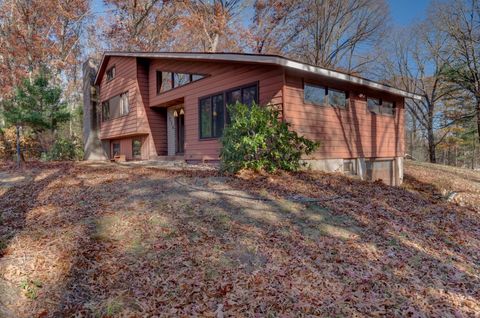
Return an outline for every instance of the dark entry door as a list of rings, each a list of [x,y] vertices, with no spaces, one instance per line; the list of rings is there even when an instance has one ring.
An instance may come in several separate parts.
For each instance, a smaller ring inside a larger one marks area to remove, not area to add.
[[[183,154],[184,152],[184,142],[185,132],[184,115],[183,108],[179,113],[178,117],[176,117],[176,154]]]

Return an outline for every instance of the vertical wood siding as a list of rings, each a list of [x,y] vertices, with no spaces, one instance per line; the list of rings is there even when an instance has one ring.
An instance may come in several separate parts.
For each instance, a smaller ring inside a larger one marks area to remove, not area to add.
[[[155,108],[164,106],[164,104],[176,99],[180,99],[178,103],[184,103],[185,115],[185,160],[219,160],[220,144],[217,139],[205,140],[199,140],[199,121],[198,102],[201,97],[251,83],[259,82],[259,100],[260,104],[272,103],[281,108],[283,104],[283,68],[276,66],[272,66],[232,63],[170,61],[158,59],[151,62],[149,75],[150,87],[150,105]],[[156,95],[156,70],[163,71],[208,74],[208,77],[181,87]]]
[[[294,72],[286,72],[286,78],[284,116],[286,120],[292,124],[292,128],[302,135],[320,142],[321,146],[317,152],[309,157],[313,159],[344,158],[344,159],[360,157],[381,158],[403,156],[404,150],[404,103],[403,98],[338,82],[323,78]],[[319,106],[304,103],[303,86],[304,81],[315,83],[329,87],[345,90],[349,92],[349,106],[345,109],[340,109],[329,106]],[[383,98],[395,101],[397,107],[395,116],[375,115],[368,110],[365,96],[377,98]]]
[[[139,92],[141,99],[138,104],[139,106],[137,128],[138,130],[147,129],[149,134],[147,141],[150,147],[149,157],[167,155],[167,116],[166,109],[160,109],[150,108],[149,81],[149,61],[147,60],[137,59],[137,73]]]

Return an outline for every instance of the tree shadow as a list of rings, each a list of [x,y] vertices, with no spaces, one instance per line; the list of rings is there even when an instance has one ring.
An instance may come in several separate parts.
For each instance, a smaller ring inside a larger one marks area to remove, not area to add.
[[[36,302],[56,301],[48,316],[82,315],[86,316],[147,315],[161,314],[171,316],[212,314],[220,308],[230,314],[273,316],[283,314],[333,316],[369,315],[373,312],[394,317],[412,314],[435,315],[434,308],[450,313],[457,311],[470,315],[468,307],[449,302],[447,294],[469,301],[478,294],[478,265],[472,259],[479,241],[474,236],[478,221],[452,205],[434,200],[421,194],[386,186],[380,183],[368,183],[328,174],[306,173],[254,177],[246,180],[221,176],[215,172],[181,171],[141,168],[121,169],[83,168],[70,170],[61,182],[72,187],[65,201],[76,217],[60,216],[48,230],[60,233],[62,224],[81,227],[74,236],[68,272],[62,274],[59,284],[45,284],[45,291]],[[464,226],[463,240],[470,239],[471,245],[458,247],[454,237],[450,243],[433,239],[439,228],[449,231]],[[316,202],[293,202],[292,198],[317,198]],[[458,226],[447,220],[457,213]],[[61,193],[50,193],[52,200]],[[423,303],[440,304],[436,308]],[[41,204],[49,204],[48,197]]]

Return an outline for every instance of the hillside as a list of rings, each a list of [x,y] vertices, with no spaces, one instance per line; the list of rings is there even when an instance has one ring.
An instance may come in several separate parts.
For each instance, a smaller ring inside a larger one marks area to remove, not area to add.
[[[318,173],[263,175],[245,173],[236,178],[221,176],[215,170],[191,167],[154,168],[121,166],[110,164],[35,164],[19,174],[4,164],[0,173],[0,317],[101,316],[149,316],[155,314],[166,316],[296,316],[386,316],[407,317],[447,316],[456,317],[476,316],[480,310],[480,212],[478,208],[480,176],[477,172],[409,162],[406,166],[406,183],[399,188],[355,180],[337,175]],[[449,202],[452,192],[460,193]],[[460,205],[454,202],[462,196]]]

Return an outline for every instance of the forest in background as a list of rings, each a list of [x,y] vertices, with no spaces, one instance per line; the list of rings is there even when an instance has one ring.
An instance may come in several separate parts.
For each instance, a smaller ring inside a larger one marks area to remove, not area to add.
[[[227,52],[244,52],[281,55],[308,63],[374,79],[423,96],[422,101],[407,100],[407,154],[415,159],[471,168],[480,167],[480,0],[432,1],[424,18],[405,28],[398,28],[391,23],[393,15],[386,0],[183,0],[179,1],[155,0],[106,0],[102,2],[86,0],[0,0],[0,159],[13,159],[16,154],[16,137],[18,133],[24,159],[74,159],[82,157],[82,63],[89,58],[99,61],[104,50]]]

